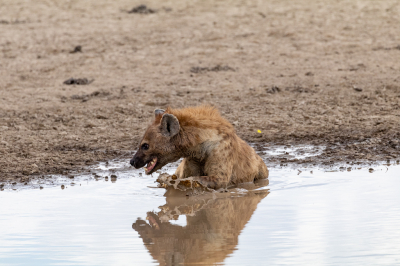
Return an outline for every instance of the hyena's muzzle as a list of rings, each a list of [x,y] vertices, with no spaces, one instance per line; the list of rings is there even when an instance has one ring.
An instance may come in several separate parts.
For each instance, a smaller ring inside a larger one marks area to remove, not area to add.
[[[136,153],[132,159],[130,160],[130,164],[133,166],[137,169],[144,167],[145,168],[145,172],[146,174],[150,174],[157,170],[157,168],[161,168],[163,165],[158,164],[157,156],[153,156],[145,155],[143,151],[141,149],[136,152]]]
[[[139,150],[130,161],[130,164],[137,169],[140,168],[142,168],[146,164],[143,159],[143,154],[139,154],[140,152],[140,150]]]

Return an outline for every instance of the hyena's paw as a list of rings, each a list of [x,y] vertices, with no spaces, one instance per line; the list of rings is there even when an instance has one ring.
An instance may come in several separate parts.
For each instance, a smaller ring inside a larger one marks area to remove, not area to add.
[[[192,190],[197,192],[206,190],[211,191],[218,186],[210,177],[204,176],[198,176],[185,178],[181,179],[175,175],[170,175],[166,173],[162,173],[164,174],[160,174],[156,181],[159,183],[159,187],[167,188],[172,187],[179,190],[183,191]]]
[[[218,185],[215,179],[211,177],[207,176],[195,176],[197,177],[192,177],[192,180],[196,182],[202,186],[202,187],[210,189],[214,189],[218,187]]]

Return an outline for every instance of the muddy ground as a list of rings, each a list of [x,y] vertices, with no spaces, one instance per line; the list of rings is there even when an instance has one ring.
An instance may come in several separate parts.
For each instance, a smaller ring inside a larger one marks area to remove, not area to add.
[[[327,146],[327,150],[315,158],[296,161],[300,163],[330,164],[340,162],[362,162],[400,159],[400,5],[398,1],[337,0],[309,1],[182,1],[110,1],[100,0],[72,1],[47,0],[40,1],[4,0],[0,7],[0,181],[24,182],[35,176],[60,173],[65,174],[81,170],[97,161],[130,156],[153,114],[154,108],[177,107],[204,104],[215,105],[235,126],[239,135],[247,141],[268,145],[290,145],[307,143]],[[283,156],[270,158],[270,163],[295,161]],[[71,81],[62,83],[71,78],[81,78],[78,82]],[[139,8],[131,10],[141,4],[147,5],[147,9]]]

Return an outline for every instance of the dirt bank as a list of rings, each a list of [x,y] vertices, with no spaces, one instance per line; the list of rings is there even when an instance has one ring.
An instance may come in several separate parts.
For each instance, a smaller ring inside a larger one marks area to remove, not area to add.
[[[400,4],[396,1],[261,1],[257,3],[238,1],[149,1],[143,2],[94,0],[88,1],[37,1],[29,3],[17,0],[6,0],[0,7],[0,181],[26,181],[33,176],[76,171],[98,161],[128,155],[136,146],[155,108],[210,104],[215,105],[235,126],[239,135],[249,142],[280,144],[312,143],[326,145],[327,149],[317,158],[317,162],[328,163],[350,160],[398,160],[400,155]],[[153,12],[127,12],[140,4],[146,4]],[[69,82],[62,83],[71,78],[88,79]]]

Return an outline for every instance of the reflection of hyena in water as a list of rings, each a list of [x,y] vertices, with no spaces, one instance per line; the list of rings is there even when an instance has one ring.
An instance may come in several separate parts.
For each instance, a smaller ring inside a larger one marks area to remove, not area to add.
[[[138,232],[148,250],[153,258],[158,261],[160,265],[214,265],[223,262],[227,256],[235,250],[238,243],[238,238],[242,230],[251,217],[258,204],[268,193],[261,193],[259,194],[253,194],[241,197],[230,197],[205,200],[200,200],[194,197],[187,200],[183,197],[183,204],[169,203],[170,199],[167,198],[167,204],[159,208],[163,209],[157,214],[150,212],[148,214],[148,223],[144,220],[138,219],[131,227]],[[186,219],[187,222],[185,227],[169,223],[168,220],[177,219],[178,214],[187,214]]]
[[[155,120],[148,128],[140,144],[139,149],[131,161],[132,166],[139,169],[147,164],[145,168],[146,174],[151,174],[169,163],[184,157],[175,174],[180,178],[192,177],[203,185],[210,188],[225,188],[229,185],[245,182],[250,182],[268,177],[268,170],[264,162],[248,144],[237,136],[233,127],[226,119],[222,118],[217,110],[212,107],[192,107],[194,108],[158,110],[155,111]]]

